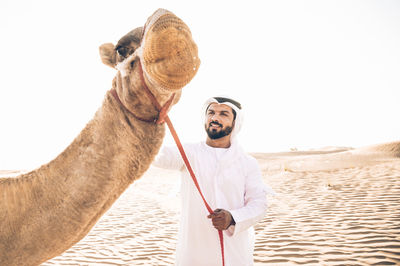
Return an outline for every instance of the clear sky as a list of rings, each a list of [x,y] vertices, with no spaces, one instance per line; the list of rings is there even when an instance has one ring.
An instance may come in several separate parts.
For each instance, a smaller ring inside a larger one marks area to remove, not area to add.
[[[134,27],[142,26],[148,17],[158,8],[165,8],[173,12],[187,23],[199,48],[199,55],[202,61],[198,74],[184,90],[180,103],[169,114],[183,142],[202,141],[205,137],[200,113],[203,102],[210,96],[225,94],[233,96],[243,105],[245,112],[245,123],[239,139],[247,151],[271,152],[288,150],[292,148],[307,149],[329,146],[347,146],[358,147],[400,139],[400,1],[350,1],[297,1],[245,1],[83,1],[79,0],[59,1],[1,0],[0,5],[0,169],[29,169],[37,167],[53,159],[68,146],[100,107],[105,94],[110,88],[115,71],[101,63],[98,53],[98,46],[106,42],[115,42]],[[173,144],[168,132],[166,142]]]

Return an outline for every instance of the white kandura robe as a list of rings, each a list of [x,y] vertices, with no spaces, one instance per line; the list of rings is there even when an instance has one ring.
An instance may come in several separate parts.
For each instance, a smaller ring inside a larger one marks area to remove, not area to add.
[[[195,174],[205,199],[213,210],[219,208],[227,210],[231,213],[236,223],[235,227],[231,226],[224,232],[225,266],[242,266],[253,265],[254,237],[254,230],[252,226],[265,215],[267,207],[267,189],[262,180],[261,172],[257,160],[248,155],[234,142],[229,149],[213,148],[203,142],[183,146]],[[211,219],[207,218],[208,212],[176,147],[163,147],[152,165],[163,168],[180,170],[182,174],[181,191],[181,216],[176,255],[176,266],[221,266],[222,262],[218,231],[213,227]]]

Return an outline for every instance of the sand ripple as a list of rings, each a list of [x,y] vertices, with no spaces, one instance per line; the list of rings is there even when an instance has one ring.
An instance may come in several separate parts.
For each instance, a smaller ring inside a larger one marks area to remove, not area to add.
[[[260,161],[265,179],[278,194],[270,200],[269,214],[256,227],[255,261],[257,265],[400,265],[400,160],[376,161],[365,164],[359,163],[354,167],[323,167],[323,170],[301,171],[272,167],[267,163],[268,157]],[[176,173],[151,168],[148,173],[125,192],[85,238],[65,253],[43,264],[44,265],[173,265],[179,218],[179,199],[170,195],[177,185],[180,176]],[[322,154],[316,162],[325,161]],[[293,163],[296,159],[292,155],[289,162]],[[312,165],[310,158],[305,165]],[[307,160],[303,156],[298,162]],[[301,169],[301,162],[297,169]]]
[[[281,172],[268,177],[269,183],[280,195],[272,200],[268,216],[256,227],[257,237],[255,261],[261,264],[275,264],[356,265],[400,265],[400,160],[360,167],[320,172]]]

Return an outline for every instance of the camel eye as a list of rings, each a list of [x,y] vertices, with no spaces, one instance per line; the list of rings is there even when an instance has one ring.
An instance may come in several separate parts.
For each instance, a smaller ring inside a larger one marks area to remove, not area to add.
[[[116,49],[119,55],[123,57],[127,57],[126,56],[128,52],[128,49],[126,47],[118,46]]]

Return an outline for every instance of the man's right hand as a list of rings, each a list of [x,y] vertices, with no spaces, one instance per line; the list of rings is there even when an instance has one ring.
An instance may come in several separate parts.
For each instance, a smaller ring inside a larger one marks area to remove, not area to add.
[[[213,213],[207,216],[207,218],[212,219],[213,226],[218,230],[226,230],[228,229],[230,225],[234,225],[236,223],[235,222],[230,212],[226,210],[222,209],[215,209]]]

